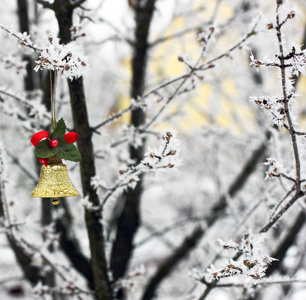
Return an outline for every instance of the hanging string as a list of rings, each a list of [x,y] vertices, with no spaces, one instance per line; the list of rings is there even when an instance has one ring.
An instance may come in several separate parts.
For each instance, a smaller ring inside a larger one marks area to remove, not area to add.
[[[51,121],[52,131],[53,131],[56,125],[56,70],[53,72],[54,76],[54,80],[52,80],[52,72],[50,69],[50,88],[51,106]]]
[[[52,131],[53,131],[56,125],[56,70],[55,70],[52,75],[52,71],[50,69],[50,88],[51,106],[51,121]],[[52,204],[54,205],[58,205],[60,202],[57,197],[53,197]],[[52,80],[52,76],[54,73],[54,80]]]

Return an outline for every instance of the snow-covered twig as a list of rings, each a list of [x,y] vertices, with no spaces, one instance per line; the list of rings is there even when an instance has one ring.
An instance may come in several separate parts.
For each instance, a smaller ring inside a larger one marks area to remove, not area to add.
[[[249,33],[237,43],[229,49],[222,54],[210,60],[204,64],[197,66],[200,61],[200,59],[198,60],[194,67],[190,68],[191,70],[187,73],[179,77],[168,82],[168,84],[161,85],[160,88],[154,89],[154,93],[155,92],[164,87],[174,83],[176,81],[182,80],[178,85],[172,94],[167,100],[164,104],[159,110],[142,128],[142,130],[145,130],[152,126],[158,118],[170,103],[175,97],[190,77],[196,73],[196,71],[205,71],[214,67],[213,63],[220,60],[225,57],[228,57],[230,53],[238,48],[247,40],[256,33],[256,29],[258,21],[257,21]],[[152,91],[143,96],[143,98],[148,97],[153,91]],[[203,51],[200,56],[201,59],[203,53]],[[202,50],[205,51],[206,47]]]
[[[51,120],[50,115],[46,113],[46,108],[42,104],[36,103],[20,97],[8,91],[6,91],[2,89],[0,89],[0,94],[2,94],[15,100],[19,102],[31,110],[30,114],[35,115],[33,116],[43,117],[49,120]]]
[[[55,263],[53,263],[51,259],[40,250],[39,248],[28,242],[23,238],[22,239],[21,237],[20,242],[24,244],[25,246],[41,256],[43,259],[55,272],[67,285],[67,290],[69,291],[69,295],[71,296],[75,295],[78,299],[82,299],[80,296],[81,294],[92,295],[92,293],[79,287],[79,286],[73,284],[71,280],[71,278],[67,278],[65,274],[57,267]]]
[[[270,280],[264,279],[255,283],[254,283],[250,286],[256,287],[256,286],[275,285],[289,285],[295,283],[301,283],[306,284],[306,279],[300,279],[290,278],[288,279]],[[216,284],[215,287],[223,288],[238,287],[244,288],[251,284],[235,283],[226,283],[220,284]]]
[[[106,194],[104,195],[99,206],[100,207],[91,207],[90,209],[94,210],[98,209],[102,209],[109,198],[115,194],[118,190],[125,190],[129,188],[135,188],[140,175],[144,173],[161,170],[167,169],[179,166],[181,164],[180,160],[178,156],[179,152],[179,142],[176,138],[176,132],[172,130],[166,132],[163,136],[164,144],[159,147],[159,149],[151,149],[145,154],[144,158],[138,165],[134,166],[126,166],[122,168],[119,172],[119,177],[116,184],[112,187],[108,188],[104,182],[101,183],[100,179],[97,177],[92,178],[92,184],[96,189],[99,188],[106,190]]]
[[[19,44],[29,48],[35,51],[36,52],[42,52],[43,50],[43,49],[38,47],[31,41],[30,36],[26,32],[22,34],[21,33],[17,33],[17,34],[11,31],[4,26],[0,24],[0,28],[1,28],[9,34],[16,38],[18,40]]]

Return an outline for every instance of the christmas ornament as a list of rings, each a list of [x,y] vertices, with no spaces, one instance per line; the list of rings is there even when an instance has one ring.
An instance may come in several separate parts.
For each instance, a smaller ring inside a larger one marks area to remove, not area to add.
[[[36,187],[32,192],[31,197],[53,198],[52,204],[56,205],[59,204],[58,197],[68,197],[75,196],[79,195],[77,191],[71,184],[68,174],[67,165],[63,164],[61,158],[55,155],[49,159],[49,160],[47,165],[42,165],[39,181]]]
[[[68,174],[67,166],[63,164],[62,159],[69,160],[75,162],[81,161],[81,155],[73,143],[78,139],[79,135],[74,132],[66,133],[66,126],[62,117],[57,123],[56,121],[55,106],[55,98],[53,97],[51,91],[51,121],[53,130],[51,133],[47,131],[40,131],[33,135],[31,139],[31,142],[35,148],[35,153],[41,163],[43,164],[41,169],[39,181],[37,185],[31,194],[31,197],[53,198],[52,204],[57,205],[59,202],[58,197],[64,197],[77,196],[78,194],[77,190],[71,185]]]

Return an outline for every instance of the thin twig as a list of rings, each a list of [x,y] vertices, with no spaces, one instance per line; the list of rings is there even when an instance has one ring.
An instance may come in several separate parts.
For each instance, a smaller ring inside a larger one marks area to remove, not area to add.
[[[269,221],[269,223],[264,226],[259,232],[259,233],[263,233],[268,232],[271,227],[278,221],[291,206],[300,198],[304,195],[303,193],[299,193],[299,194],[296,193],[284,207]]]
[[[306,283],[306,279],[289,279],[287,280],[278,280],[264,281],[264,280],[256,282],[256,284],[252,284],[252,286],[265,285],[285,284],[300,283]],[[232,283],[226,283],[224,284],[216,284],[215,287],[224,288],[237,287],[246,288],[244,287],[248,284]]]
[[[107,20],[103,18],[101,18],[100,16],[99,21],[104,23],[108,25],[110,27],[125,41],[129,44],[129,45],[134,46],[134,41],[133,41],[130,39],[124,36],[124,35],[120,30],[119,28],[118,28],[113,24]]]
[[[177,94],[178,93],[180,89],[185,83],[195,72],[196,71],[203,71],[209,69],[212,64],[218,60],[222,59],[224,57],[228,56],[229,52],[230,53],[241,46],[245,41],[256,33],[255,29],[256,29],[258,22],[259,21],[257,21],[250,32],[241,40],[227,51],[202,65],[201,66],[192,68],[187,74],[185,74],[178,78],[176,78],[176,81],[182,79],[182,81],[175,90],[174,92],[156,114],[152,118],[141,130],[145,129],[145,130],[152,126],[159,116],[165,109]],[[149,93],[143,97],[144,99]],[[196,64],[200,61],[198,60]],[[202,58],[202,53],[201,56]]]
[[[280,55],[278,57],[281,66],[285,66],[280,69],[281,71],[281,80],[283,96],[284,104],[284,109],[286,116],[288,124],[289,129],[288,130],[290,134],[291,138],[292,146],[293,149],[295,162],[296,178],[295,185],[296,183],[296,192],[297,196],[301,191],[300,166],[300,161],[298,148],[295,131],[290,111],[286,83],[286,75],[285,58],[282,37],[282,33],[281,28],[282,24],[280,22],[279,14],[279,10],[281,3],[280,1],[275,1],[277,2],[276,13],[276,25],[277,23],[276,30],[277,34],[276,34],[278,42],[279,50]]]
[[[34,45],[31,41],[31,43],[25,41],[16,34],[13,32],[12,32],[8,29],[2,25],[0,23],[0,28],[1,28],[8,33],[17,39],[21,45],[25,46],[37,52],[41,52],[44,50],[40,48],[39,48],[35,46]]]
[[[275,215],[275,214],[277,210],[280,206],[289,196],[295,189],[295,184],[286,194],[279,202],[274,208],[272,212],[271,211],[271,216]]]
[[[36,247],[25,240],[26,239],[21,238],[20,241],[27,246],[27,247],[36,252],[39,253],[44,260],[59,276],[64,282],[68,283],[72,280],[69,278],[70,279],[66,278],[66,277],[63,272],[59,270],[55,264],[41,251]],[[79,287],[74,285],[73,288],[79,292],[80,293],[88,295],[92,295],[92,293],[86,290],[84,290]]]
[[[10,97],[16,100],[21,103],[27,107],[31,108],[35,108],[35,106],[31,104],[31,102],[25,99],[23,99],[6,91],[0,89],[0,94],[2,94],[6,96]],[[50,114],[42,113],[43,117],[49,119],[47,120],[51,120],[50,116],[48,115]]]
[[[33,182],[37,183],[37,177],[34,176],[23,166],[18,158],[14,156],[6,149],[6,153],[11,157],[13,163],[17,165]]]
[[[153,48],[159,44],[169,40],[181,37],[188,33],[193,32],[202,27],[209,24],[209,22],[203,22],[197,25],[198,26],[193,26],[184,30],[180,31],[175,33],[158,39],[151,43],[150,43],[149,47]]]
[[[92,129],[96,131],[97,130],[111,122],[119,118],[125,114],[126,113],[132,110],[133,109],[133,105],[131,105],[129,106],[123,110],[118,112],[119,113],[114,114],[107,119],[101,123],[92,128]]]

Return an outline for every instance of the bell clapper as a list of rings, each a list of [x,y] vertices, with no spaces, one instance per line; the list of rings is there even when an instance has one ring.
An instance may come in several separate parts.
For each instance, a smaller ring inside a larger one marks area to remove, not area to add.
[[[52,204],[54,205],[58,205],[60,202],[57,197],[55,198],[53,198]]]

